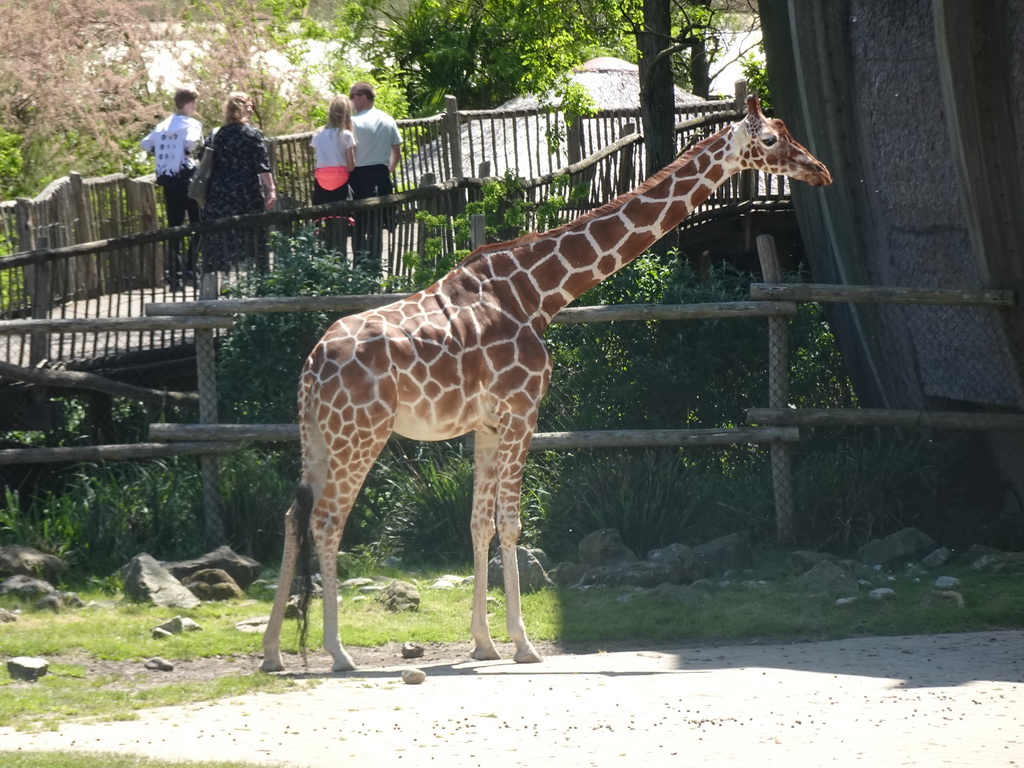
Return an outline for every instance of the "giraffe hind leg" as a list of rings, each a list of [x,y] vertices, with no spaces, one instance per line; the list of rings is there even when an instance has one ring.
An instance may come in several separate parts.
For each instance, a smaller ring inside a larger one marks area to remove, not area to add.
[[[308,532],[308,523],[313,501],[312,492],[308,485],[302,484],[297,488],[295,500],[285,516],[285,539],[278,585],[269,621],[263,637],[264,659],[260,667],[261,671],[268,672],[283,671],[284,665],[280,650],[280,636],[289,597],[299,549],[299,533],[303,528]]]

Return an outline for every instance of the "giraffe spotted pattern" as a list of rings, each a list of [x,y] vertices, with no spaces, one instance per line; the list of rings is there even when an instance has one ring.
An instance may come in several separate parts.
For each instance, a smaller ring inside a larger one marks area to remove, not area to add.
[[[552,369],[542,336],[554,316],[573,300],[632,261],[686,217],[731,175],[748,168],[781,174],[819,186],[832,183],[828,170],[791,137],[780,120],[766,120],[755,97],[747,100],[747,117],[706,139],[631,192],[557,229],[483,247],[426,290],[381,308],[344,318],[332,325],[310,353],[301,376],[298,395],[303,462],[302,491],[286,516],[286,535],[278,590],[263,641],[265,671],[281,671],[280,634],[298,552],[298,541],[307,531],[302,513],[309,504],[308,530],[320,558],[323,594],[324,645],[333,658],[333,671],[353,670],[354,663],[341,644],[337,627],[337,578],[335,562],[346,520],[367,474],[393,432],[417,440],[444,440],[473,432],[475,466],[471,523],[474,563],[474,595],[470,630],[475,643],[472,658],[482,660],[499,658],[489,631],[486,600],[488,547],[497,532],[503,560],[507,631],[515,646],[517,663],[542,660],[528,639],[522,619],[516,549],[520,531],[519,506],[523,466]]]

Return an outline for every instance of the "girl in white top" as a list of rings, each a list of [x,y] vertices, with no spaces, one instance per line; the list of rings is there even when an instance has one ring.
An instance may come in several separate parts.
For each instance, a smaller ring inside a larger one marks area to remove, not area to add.
[[[348,180],[349,174],[355,166],[355,151],[356,141],[352,128],[350,99],[343,95],[338,95],[330,103],[327,124],[316,133],[310,141],[315,153],[315,176],[312,199],[314,205],[350,199]]]

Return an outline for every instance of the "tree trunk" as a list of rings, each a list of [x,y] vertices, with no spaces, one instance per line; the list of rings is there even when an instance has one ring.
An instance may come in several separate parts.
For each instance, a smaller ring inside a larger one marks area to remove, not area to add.
[[[640,89],[640,111],[646,156],[646,175],[650,176],[668,165],[674,158],[673,130],[674,126],[674,85],[670,57],[658,55],[671,44],[671,10],[669,0],[643,0],[643,28],[638,34]]]

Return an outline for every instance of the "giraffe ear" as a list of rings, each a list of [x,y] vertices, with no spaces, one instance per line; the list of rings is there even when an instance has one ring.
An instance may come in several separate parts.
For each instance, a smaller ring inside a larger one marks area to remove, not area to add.
[[[761,115],[760,101],[756,94],[751,94],[746,97],[746,106],[748,115]]]

